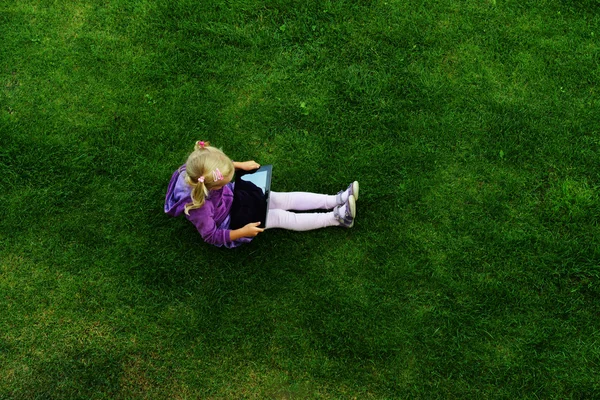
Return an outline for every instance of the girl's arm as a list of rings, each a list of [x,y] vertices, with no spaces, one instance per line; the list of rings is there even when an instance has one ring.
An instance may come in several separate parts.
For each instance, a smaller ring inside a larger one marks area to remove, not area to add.
[[[252,161],[238,162],[233,161],[234,168],[243,170],[248,171],[254,170],[260,168],[260,164],[256,163],[254,160],[250,160]]]
[[[234,230],[230,230],[230,237],[231,241],[234,241],[244,237],[254,237],[265,230],[257,227],[260,225],[260,221],[255,223],[250,223],[241,228]]]

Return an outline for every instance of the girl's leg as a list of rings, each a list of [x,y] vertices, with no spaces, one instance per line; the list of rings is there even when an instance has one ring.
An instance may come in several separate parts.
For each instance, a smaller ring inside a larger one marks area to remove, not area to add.
[[[333,208],[338,205],[335,195],[329,195],[301,192],[293,192],[281,193],[271,191],[269,201],[269,210],[275,209],[284,210],[293,210],[302,211],[320,209],[324,209],[328,210]]]
[[[266,224],[265,223],[266,229],[277,228],[298,231],[304,231],[322,228],[330,226],[337,226],[341,224],[335,217],[333,212],[321,213],[296,213],[280,209],[272,209],[270,208],[268,212]]]
[[[350,206],[348,202],[348,195],[342,204],[338,204],[338,196],[301,192],[295,192],[281,193],[270,191],[269,208],[266,223],[265,225],[266,229],[277,228],[299,231],[304,231],[322,228],[332,226],[339,226],[352,227],[355,211],[354,196]],[[295,213],[287,210],[305,211],[319,209],[332,209],[336,208],[334,211],[325,213]]]

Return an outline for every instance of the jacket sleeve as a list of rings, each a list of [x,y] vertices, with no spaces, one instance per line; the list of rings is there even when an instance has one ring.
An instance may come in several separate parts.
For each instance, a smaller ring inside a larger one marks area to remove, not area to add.
[[[243,238],[233,241],[230,239],[230,229],[221,229],[217,226],[213,216],[213,208],[211,204],[206,204],[199,209],[190,210],[190,216],[186,215],[187,219],[194,224],[202,238],[205,242],[219,247],[234,248],[240,246],[241,244],[250,242],[252,238]]]
[[[211,204],[206,204],[199,209],[190,210],[189,215],[186,215],[187,219],[194,224],[204,241],[215,246],[220,247],[230,242],[230,229],[219,229],[213,217],[213,208]]]

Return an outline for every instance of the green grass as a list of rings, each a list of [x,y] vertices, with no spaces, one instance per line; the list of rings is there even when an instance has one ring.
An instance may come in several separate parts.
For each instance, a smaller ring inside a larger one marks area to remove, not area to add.
[[[600,397],[600,227],[600,5],[597,0],[490,1],[237,1],[22,0],[0,3],[0,351],[0,399],[117,398],[237,398],[314,399],[480,398],[579,399]],[[209,140],[235,159],[275,164],[274,190],[336,193],[355,178],[362,183],[357,222],[352,230],[332,229],[303,233],[267,231],[249,245],[230,251],[205,245],[188,221],[168,218],[161,212],[167,181],[198,139]]]

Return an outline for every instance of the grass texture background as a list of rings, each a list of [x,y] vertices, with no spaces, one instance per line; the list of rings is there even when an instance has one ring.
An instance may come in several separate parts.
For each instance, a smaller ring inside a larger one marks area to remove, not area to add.
[[[600,6],[597,0],[484,0],[480,1],[350,0],[310,2],[291,0],[175,0],[163,3],[145,0],[0,1],[0,399],[110,398],[383,399],[414,398],[582,399],[600,396],[600,202]],[[167,218],[161,211],[168,179],[200,139],[212,141],[234,159],[275,164],[274,190],[335,193],[356,178],[361,184],[357,223],[352,230],[334,228],[306,233],[267,231],[249,245],[230,251],[205,245],[188,221]]]

